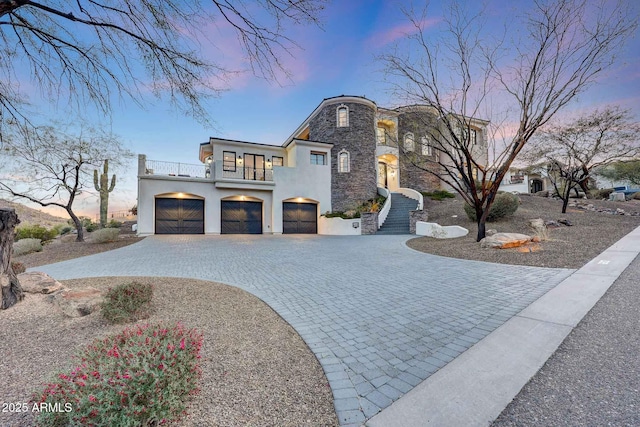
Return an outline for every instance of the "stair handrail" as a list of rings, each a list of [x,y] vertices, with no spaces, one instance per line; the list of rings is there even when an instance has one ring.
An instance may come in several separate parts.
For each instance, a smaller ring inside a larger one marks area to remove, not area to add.
[[[416,210],[422,210],[424,201],[423,200],[423,195],[419,192],[413,189],[407,188],[399,188],[395,191],[405,196],[412,199],[417,200],[418,204]]]
[[[378,219],[378,229],[380,228],[386,219],[391,208],[391,192],[387,188],[381,187],[377,187],[377,191],[379,195],[386,197],[386,200],[382,208],[379,212]]]

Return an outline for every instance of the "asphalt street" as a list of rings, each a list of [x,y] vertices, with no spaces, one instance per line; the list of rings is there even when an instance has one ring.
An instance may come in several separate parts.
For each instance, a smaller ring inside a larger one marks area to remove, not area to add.
[[[640,426],[640,255],[629,266],[594,307],[569,335],[540,371],[533,377],[492,425],[493,427],[514,426]]]

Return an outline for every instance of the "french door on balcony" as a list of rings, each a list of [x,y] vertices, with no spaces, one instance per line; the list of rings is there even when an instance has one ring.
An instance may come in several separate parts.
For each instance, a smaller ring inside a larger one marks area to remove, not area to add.
[[[252,180],[265,181],[265,155],[244,154],[244,179],[248,180]]]

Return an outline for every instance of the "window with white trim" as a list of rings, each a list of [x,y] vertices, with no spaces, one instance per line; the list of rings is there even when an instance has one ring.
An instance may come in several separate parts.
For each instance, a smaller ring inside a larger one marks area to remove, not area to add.
[[[223,154],[223,169],[224,171],[228,171],[235,172],[236,170],[236,152],[224,151]]]
[[[310,159],[311,164],[316,165],[325,165],[326,163],[325,158],[326,160],[326,154],[322,152],[311,152]]]
[[[350,154],[345,149],[338,154],[338,172],[343,173],[350,172]]]
[[[337,107],[336,113],[337,127],[348,127],[349,125],[349,111],[347,106],[345,105],[341,105]]]
[[[283,157],[275,156],[273,156],[272,159],[272,165],[275,166],[283,166]]]
[[[412,133],[406,133],[404,137],[404,150],[410,152],[416,151],[415,150],[415,145],[414,134]]]
[[[432,156],[432,152],[431,141],[429,137],[428,136],[424,136],[422,137],[421,138],[421,151],[423,156]]]

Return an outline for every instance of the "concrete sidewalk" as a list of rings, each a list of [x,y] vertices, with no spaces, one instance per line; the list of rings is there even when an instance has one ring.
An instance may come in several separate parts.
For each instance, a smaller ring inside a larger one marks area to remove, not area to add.
[[[640,226],[619,241],[522,311],[377,415],[366,422],[368,427],[455,426],[486,426],[495,420],[522,388],[536,373],[575,327],[637,256],[640,251]]]

